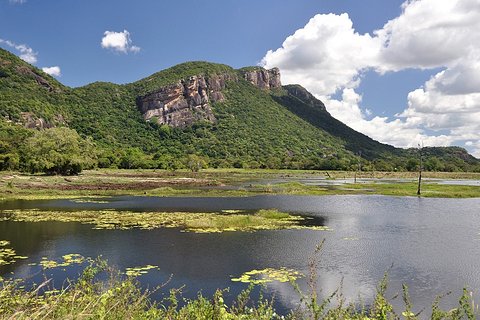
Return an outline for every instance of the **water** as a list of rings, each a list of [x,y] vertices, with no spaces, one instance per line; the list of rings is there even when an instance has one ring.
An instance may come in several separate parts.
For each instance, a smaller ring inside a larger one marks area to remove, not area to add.
[[[385,272],[389,273],[391,295],[401,291],[401,283],[409,285],[412,300],[419,307],[429,307],[436,295],[452,291],[444,300],[445,307],[454,307],[464,285],[469,287],[480,302],[480,199],[428,199],[422,198],[355,195],[351,196],[263,196],[232,198],[191,198],[117,197],[109,199],[108,203],[77,203],[71,200],[17,201],[0,203],[0,210],[38,208],[43,210],[114,209],[119,210],[212,212],[229,209],[254,210],[268,208],[316,217],[316,222],[330,227],[334,231],[288,230],[264,231],[252,233],[242,232],[229,232],[221,234],[204,234],[186,233],[176,229],[138,230],[92,230],[90,226],[77,223],[40,223],[0,222],[0,240],[9,240],[19,255],[26,255],[30,259],[0,268],[4,276],[12,272],[18,277],[25,277],[39,271],[39,267],[27,264],[40,261],[42,257],[58,258],[65,254],[76,253],[91,257],[101,255],[120,269],[151,264],[161,269],[140,277],[142,283],[151,287],[161,284],[173,275],[166,288],[185,286],[184,292],[187,297],[195,297],[199,290],[209,296],[218,288],[231,287],[230,296],[237,294],[246,285],[229,281],[247,270],[286,267],[308,273],[308,262],[317,244],[326,239],[325,246],[319,258],[318,273],[318,287],[324,295],[337,289],[343,278],[343,293],[347,299],[354,301],[361,297],[368,302]],[[295,306],[298,301],[298,295],[289,284],[272,283],[266,288],[276,299],[276,306],[281,310]],[[75,276],[79,271],[72,267],[66,271],[56,270],[51,274],[58,285],[66,276]],[[302,287],[306,286],[305,280],[299,280]],[[395,304],[402,305],[398,298]]]

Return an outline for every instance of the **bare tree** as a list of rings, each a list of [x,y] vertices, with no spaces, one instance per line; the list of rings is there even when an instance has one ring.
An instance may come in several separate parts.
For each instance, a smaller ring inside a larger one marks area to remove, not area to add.
[[[422,156],[423,148],[423,143],[422,141],[422,145],[418,144],[419,150],[420,163],[419,166],[419,175],[418,182],[417,195],[420,196],[421,194],[421,181],[422,177],[423,161],[423,154]]]
[[[356,185],[357,179],[357,172],[360,172],[361,170],[361,158],[362,152],[361,149],[358,153],[359,156],[358,161],[358,169],[355,171],[354,176],[354,182]]]

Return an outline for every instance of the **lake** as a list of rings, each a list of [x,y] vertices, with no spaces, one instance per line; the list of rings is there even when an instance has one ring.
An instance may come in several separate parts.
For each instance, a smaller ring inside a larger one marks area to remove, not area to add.
[[[454,306],[465,285],[475,293],[476,301],[480,301],[480,199],[444,199],[363,195],[333,196],[289,196],[273,195],[266,196],[223,198],[136,197],[125,196],[102,199],[102,203],[80,202],[69,200],[13,201],[0,203],[0,210],[13,209],[72,210],[101,210],[215,212],[223,210],[253,210],[275,208],[282,211],[315,217],[316,223],[330,227],[332,231],[296,230],[285,230],[204,234],[190,233],[177,229],[135,230],[93,230],[91,226],[78,223],[43,222],[30,223],[5,221],[0,222],[0,240],[9,240],[18,254],[30,257],[0,268],[0,275],[25,278],[38,283],[43,279],[39,266],[28,265],[45,257],[56,259],[66,254],[77,253],[87,257],[102,256],[119,269],[150,264],[160,268],[138,278],[142,284],[151,288],[160,284],[172,277],[166,289],[184,286],[183,295],[194,298],[199,290],[208,297],[218,288],[231,287],[229,298],[248,286],[230,279],[253,269],[288,267],[308,274],[308,262],[316,246],[325,238],[325,245],[319,257],[318,272],[318,287],[323,297],[338,288],[343,279],[343,295],[351,301],[358,301],[359,297],[368,303],[374,295],[376,287],[387,270],[389,275],[389,295],[400,293],[402,283],[408,284],[415,311],[427,306],[427,313],[436,295],[453,292],[443,300],[443,306]],[[277,309],[283,311],[298,304],[298,295],[289,283],[272,283],[267,285],[267,296],[275,298]],[[64,269],[47,270],[47,275],[53,278],[57,286],[62,286],[65,277],[75,277],[79,270],[73,267]],[[306,288],[306,279],[300,279],[300,286]],[[394,304],[402,305],[401,298],[397,298]],[[162,297],[160,291],[155,297]]]

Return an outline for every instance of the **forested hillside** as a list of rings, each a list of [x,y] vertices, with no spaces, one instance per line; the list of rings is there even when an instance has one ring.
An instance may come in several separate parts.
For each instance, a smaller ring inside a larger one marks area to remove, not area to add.
[[[415,170],[418,165],[419,150],[406,150],[379,143],[356,131],[330,116],[323,104],[299,85],[281,86],[279,71],[253,67],[236,70],[224,65],[202,62],[188,62],[154,74],[137,82],[125,85],[98,82],[79,88],[66,87],[53,78],[7,51],[0,49],[0,169],[43,171],[48,167],[55,172],[74,164],[80,169],[87,167],[153,168],[174,169],[188,167],[194,162],[196,166],[262,168],[321,169],[354,169],[360,161],[364,170]],[[424,148],[424,160],[429,170],[466,171],[480,171],[479,160],[472,157],[461,147],[447,148]],[[58,135],[72,139],[76,148],[67,148],[68,140],[61,145],[54,141],[47,142]],[[83,161],[80,155],[88,150],[88,161]],[[41,147],[33,148],[33,141],[43,141]],[[49,154],[55,159],[44,158]]]

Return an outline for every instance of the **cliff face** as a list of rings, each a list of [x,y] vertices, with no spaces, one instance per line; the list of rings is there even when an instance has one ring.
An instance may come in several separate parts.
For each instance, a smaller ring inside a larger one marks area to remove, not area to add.
[[[253,70],[244,72],[244,76],[245,80],[262,89],[266,90],[278,88],[282,87],[280,76],[280,70],[277,68],[275,68],[268,70],[261,68]]]
[[[328,112],[323,102],[314,97],[313,95],[300,85],[287,85],[283,87],[288,93],[290,95],[299,99],[306,104],[318,109],[326,113],[328,113]]]
[[[137,105],[145,120],[148,121],[154,121],[158,124],[174,127],[184,128],[190,126],[199,121],[205,121],[214,123],[216,120],[211,107],[211,102],[222,102],[226,99],[222,92],[229,81],[238,81],[237,77],[229,72],[224,74],[205,76],[193,76],[187,79],[182,80],[174,84],[162,87],[155,91],[146,95],[137,98]],[[243,73],[245,80],[262,89],[267,90],[281,87],[280,76],[280,71],[276,68],[269,70],[259,68],[254,70]]]
[[[137,98],[137,104],[145,120],[150,121],[155,121],[160,125],[165,124],[174,127],[178,127],[182,128],[190,126],[199,121],[215,122],[216,120],[211,107],[211,102],[224,101],[224,96],[221,91],[225,88],[227,81],[236,80],[228,73],[223,75],[214,75],[209,77],[199,76],[193,76],[188,79],[180,81],[174,84],[159,88],[160,89],[145,96]]]

